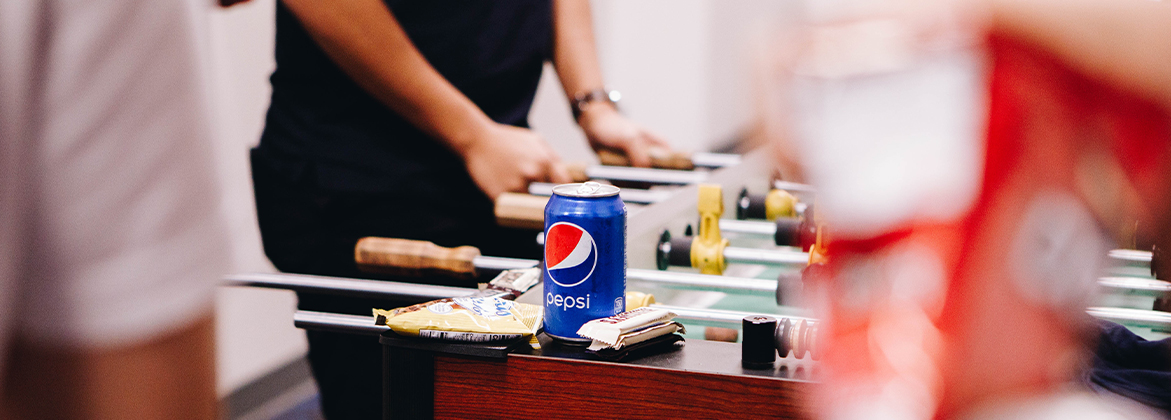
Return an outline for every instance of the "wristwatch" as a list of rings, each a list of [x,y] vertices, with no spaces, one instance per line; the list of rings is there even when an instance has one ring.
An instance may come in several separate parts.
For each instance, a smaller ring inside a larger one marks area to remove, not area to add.
[[[571,107],[575,121],[581,118],[585,105],[597,101],[603,101],[608,102],[617,108],[617,102],[621,99],[621,95],[617,90],[596,89],[592,90],[575,93],[571,99]]]

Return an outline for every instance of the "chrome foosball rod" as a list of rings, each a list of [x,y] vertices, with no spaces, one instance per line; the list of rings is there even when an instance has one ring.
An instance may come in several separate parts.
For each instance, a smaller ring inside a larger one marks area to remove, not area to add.
[[[707,152],[691,152],[675,151],[659,148],[650,149],[651,167],[659,169],[692,170],[696,168],[709,168],[713,169],[739,165],[742,160],[741,156],[736,154],[713,153]],[[631,166],[629,159],[622,154],[603,149],[597,152],[600,164],[610,166]]]
[[[495,206],[495,212],[497,223],[502,226],[538,230],[544,229],[544,209],[554,185],[546,183],[532,183],[529,188],[530,194],[504,193],[498,197]],[[772,221],[764,221],[725,219],[719,219],[719,228],[723,232],[773,237],[776,244],[780,246],[800,246],[812,240],[816,233],[816,227],[808,217],[778,217]],[[664,200],[671,195],[670,191],[641,190],[637,189],[622,189],[620,195],[625,202],[644,204],[650,204]]]
[[[605,180],[609,181],[667,185],[687,185],[700,183],[706,181],[709,175],[709,171],[697,170],[684,170],[648,168],[621,166],[591,165],[572,165],[568,167],[571,177],[576,182],[584,182],[590,180]]]
[[[278,273],[245,273],[228,275],[224,279],[224,285],[278,289],[298,292],[331,294],[367,298],[401,300],[431,300],[465,295],[475,290],[471,288],[429,285],[401,282]],[[690,290],[706,290],[726,292],[759,294],[774,293],[777,285],[777,280],[722,276],[715,276],[699,274],[635,269],[628,269],[627,279],[644,282],[670,288],[682,288]],[[515,261],[532,262],[536,261],[519,259]],[[530,265],[510,269],[534,267]],[[487,270],[496,268],[480,266]]]
[[[374,316],[368,316],[332,313],[302,310],[298,310],[293,314],[294,326],[299,329],[361,335],[370,335],[375,336],[391,329],[384,325],[376,325]]]
[[[774,342],[782,357],[792,356],[801,359],[808,357],[817,361],[821,352],[818,330],[820,322],[813,318],[764,314],[779,319],[774,335]],[[309,311],[298,311],[293,314],[296,328],[362,335],[377,335],[390,329],[383,325],[376,325],[374,317]],[[1171,330],[1171,313],[1131,309],[1091,307],[1086,310],[1089,315],[1128,326],[1165,331]],[[719,325],[735,328],[740,326],[745,318],[762,315],[747,312],[693,308],[656,304],[648,306],[669,311],[676,315],[675,319],[710,325]]]
[[[740,164],[742,160],[741,155],[720,153],[673,151],[668,149],[655,147],[649,150],[650,167],[657,169],[684,170],[693,170],[697,168],[715,169],[733,166]],[[630,161],[625,154],[605,149],[596,152],[601,165],[620,167],[628,167],[632,166]]]
[[[418,284],[412,283],[348,278],[282,273],[244,273],[228,275],[224,279],[224,285],[278,289],[306,293],[327,294],[362,298],[396,300],[412,300],[425,301],[466,295],[476,290],[471,288]]]
[[[399,282],[280,273],[245,273],[228,275],[224,279],[224,285],[265,288],[376,299],[424,301],[466,295],[476,290],[469,288]],[[628,280],[639,281],[669,288],[680,288],[690,290],[708,290],[729,293],[765,294],[776,293],[778,281],[774,280],[649,270],[628,269]],[[1098,279],[1099,287],[1106,291],[1119,291],[1156,297],[1171,293],[1171,282],[1133,277],[1103,277]],[[493,263],[478,266],[486,270],[529,268],[535,266],[534,260],[480,257]],[[492,260],[508,260],[509,264],[503,265]]]
[[[384,299],[398,301],[424,301],[468,295],[478,290],[470,287],[451,287],[400,282],[277,273],[248,273],[225,276],[224,285],[287,290],[304,293],[327,294],[372,299]],[[759,295],[778,295],[778,280],[748,278],[630,269],[628,273],[628,280],[666,288],[716,291],[725,293]]]
[[[812,192],[812,187],[800,188],[801,184],[790,184],[791,189],[773,189],[765,194],[750,194],[746,188],[742,189],[735,203],[735,214],[737,220],[764,220],[771,221],[781,217],[805,217],[812,218],[812,207],[809,203],[801,201],[797,195],[801,192]]]
[[[807,249],[816,239],[818,227],[807,218],[778,217],[773,222],[763,221],[720,219],[718,226],[721,233],[733,233],[742,235],[763,236],[772,237],[775,244],[779,246],[789,246]],[[1114,249],[1107,252],[1107,257],[1116,264],[1121,266],[1150,267],[1152,259],[1152,252],[1132,249]],[[1151,276],[1155,276],[1154,270]]]
[[[376,334],[386,330],[386,326],[375,326],[373,316],[348,315],[307,311],[297,311],[294,316],[295,325],[299,328],[310,329],[325,329],[342,332],[348,331],[367,334]],[[1086,313],[1096,318],[1114,322],[1132,327],[1147,328],[1165,331],[1171,330],[1171,313],[1147,310],[1119,308],[1091,307],[1086,309]],[[694,321],[707,324],[738,326],[745,317],[761,314],[737,311],[718,310],[699,308],[691,308],[651,303],[650,307],[663,309],[676,313],[676,319]],[[816,319],[799,316],[780,316],[795,321],[803,321],[816,324]],[[774,314],[763,314],[769,316],[778,316]]]
[[[499,226],[541,230],[545,227],[545,206],[553,189],[553,184],[534,184],[529,186],[529,194],[504,193],[499,196],[495,205],[495,214]],[[778,246],[797,247],[804,247],[813,241],[817,229],[812,220],[798,216],[782,216],[772,221],[758,221],[723,219],[718,220],[720,232],[773,236],[773,240]],[[739,262],[772,263],[789,263],[790,256],[778,256],[768,252],[760,253],[753,250],[731,249],[731,255],[727,258]],[[656,202],[670,196],[670,192],[664,191],[632,190],[624,188],[620,193],[623,201],[628,200],[628,194],[636,194],[635,199]]]
[[[666,200],[671,197],[674,191],[647,189],[624,188],[618,193],[624,202],[638,204],[651,204]],[[552,195],[553,188],[557,184],[537,182],[529,184],[528,193],[535,196],[548,197]]]
[[[482,256],[475,247],[444,248],[424,241],[369,237],[361,240],[355,248],[355,257],[360,267],[367,271],[412,276],[429,275],[473,279],[481,272],[488,272],[538,267],[538,260]],[[412,283],[277,273],[232,274],[224,279],[227,285],[258,287],[369,298],[424,301],[466,295],[476,291],[472,282],[466,287],[439,286]],[[637,269],[627,269],[627,279],[663,287],[751,294],[775,294],[779,306],[785,297],[780,282],[773,280]],[[1103,289],[1128,291],[1132,293],[1159,297],[1171,292],[1171,283],[1159,280],[1128,277],[1102,277],[1098,282]]]
[[[488,272],[538,267],[538,260],[481,256],[475,247],[443,248],[426,241],[368,237],[359,241],[355,253],[358,264],[364,271],[410,276],[434,275],[455,278],[474,279],[482,272]],[[474,290],[470,282],[468,288],[426,285],[411,283],[277,273],[232,274],[224,279],[226,284],[291,290],[301,292],[336,294],[372,298],[428,300],[465,295]],[[770,294],[779,296],[777,280],[773,280],[637,269],[627,269],[628,281],[642,282],[661,287],[694,290],[707,290],[758,295]]]
[[[449,248],[440,247],[430,242],[400,239],[368,237],[360,240],[356,247],[355,254],[359,267],[371,272],[417,276],[429,274],[458,278],[475,278],[480,271],[495,271],[536,267],[541,263],[537,260],[481,256],[476,248],[468,246]],[[666,287],[696,289],[718,290],[728,292],[759,293],[776,293],[777,282],[773,280],[637,269],[631,268],[626,273],[628,280],[647,282]]]
[[[695,245],[702,238],[685,236],[672,238],[669,231],[664,230],[657,245],[656,252],[656,262],[659,269],[664,270],[671,266],[696,268],[706,273],[715,274],[722,274],[728,263],[741,263],[782,266],[798,268],[803,267],[809,263],[809,254],[805,252],[779,249],[760,249],[725,246],[721,247],[704,247],[706,251],[698,249]],[[713,268],[705,266],[699,256],[705,254],[711,254],[708,260],[712,261]]]
[[[1157,297],[1161,297],[1171,294],[1171,282],[1161,280],[1135,277],[1103,277],[1098,280],[1099,287],[1105,291],[1121,291],[1136,294]]]

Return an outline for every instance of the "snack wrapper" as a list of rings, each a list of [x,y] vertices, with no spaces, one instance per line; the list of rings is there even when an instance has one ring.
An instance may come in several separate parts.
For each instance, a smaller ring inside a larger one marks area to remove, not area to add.
[[[384,325],[399,334],[444,340],[467,342],[494,342],[529,336],[534,348],[538,348],[535,335],[541,326],[542,308],[537,305],[522,304],[494,297],[468,297],[442,299],[392,310],[373,309],[377,325]]]
[[[675,321],[668,321],[650,325],[636,330],[625,333],[620,335],[615,344],[611,345],[598,340],[594,340],[587,350],[592,351],[599,351],[605,349],[621,350],[625,347],[644,342],[666,335],[678,332],[685,333],[685,329],[683,325]]]
[[[650,325],[662,323],[673,319],[676,315],[666,310],[649,307],[642,307],[605,318],[594,320],[586,323],[576,332],[580,335],[613,346],[617,344],[621,335]]]
[[[530,289],[534,286],[542,281],[542,277],[541,268],[535,268],[505,270],[487,284],[480,284],[480,290],[469,296],[477,297],[496,297],[509,300],[514,300]]]

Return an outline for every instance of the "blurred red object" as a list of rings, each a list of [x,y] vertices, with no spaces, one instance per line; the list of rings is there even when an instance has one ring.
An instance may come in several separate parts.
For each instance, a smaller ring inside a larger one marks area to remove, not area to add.
[[[901,224],[897,229],[867,238],[835,236],[827,245],[830,275],[815,280],[824,319],[826,380],[832,384],[819,396],[824,418],[951,418],[989,404],[1006,403],[1053,393],[1072,379],[1084,357],[1088,317],[1084,314],[1109,244],[1126,239],[1134,225],[1153,226],[1168,213],[1171,130],[1169,112],[1153,102],[1085,77],[1044,51],[1006,39],[991,38],[986,46],[991,53],[986,151],[981,190],[975,205],[958,220]]]

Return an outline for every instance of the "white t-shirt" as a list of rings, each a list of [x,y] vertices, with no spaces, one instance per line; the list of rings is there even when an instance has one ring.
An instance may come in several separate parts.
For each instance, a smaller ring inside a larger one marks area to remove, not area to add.
[[[13,334],[50,345],[104,347],[133,344],[185,326],[211,312],[215,285],[226,266],[227,250],[212,159],[204,55],[209,0],[144,0],[84,1],[4,0],[0,2],[0,343]]]

